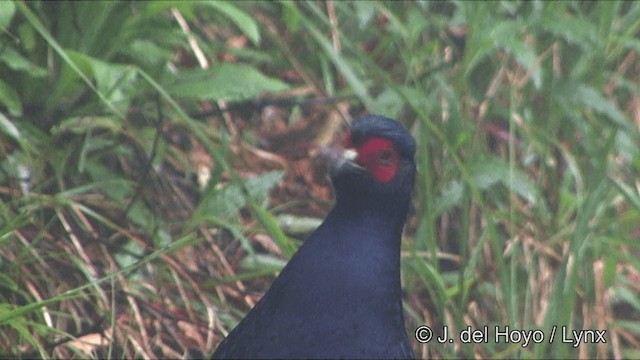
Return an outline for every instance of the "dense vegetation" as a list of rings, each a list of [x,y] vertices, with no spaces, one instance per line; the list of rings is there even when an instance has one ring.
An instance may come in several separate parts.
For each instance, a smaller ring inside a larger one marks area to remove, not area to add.
[[[402,265],[408,333],[429,324],[438,336],[446,325],[450,335],[488,327],[487,342],[412,343],[418,357],[541,358],[640,358],[640,6],[637,2],[544,2],[540,1],[456,2],[56,2],[0,2],[0,272],[0,357],[124,358],[205,357],[252,306],[307,233],[331,207],[331,193],[317,149],[340,138],[343,123],[358,114],[377,113],[401,120],[417,138],[419,171],[412,214],[404,236]],[[562,341],[562,328],[574,340],[571,330],[605,330],[603,342],[573,346]],[[541,331],[545,341],[494,341],[496,329]]]

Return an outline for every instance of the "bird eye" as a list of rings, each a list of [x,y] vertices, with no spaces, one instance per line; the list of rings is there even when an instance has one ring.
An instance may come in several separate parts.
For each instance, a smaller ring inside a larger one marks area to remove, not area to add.
[[[383,166],[393,166],[394,154],[393,150],[389,149],[385,149],[381,151],[380,151],[378,159],[379,164]]]

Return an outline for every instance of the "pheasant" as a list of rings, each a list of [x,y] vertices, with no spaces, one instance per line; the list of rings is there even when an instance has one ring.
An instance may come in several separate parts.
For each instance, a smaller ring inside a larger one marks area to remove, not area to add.
[[[415,140],[399,122],[382,116],[373,115],[360,118],[351,124],[342,155],[331,160],[330,175],[337,202],[324,221],[299,249],[280,273],[264,296],[220,344],[212,358],[413,358],[413,353],[405,332],[400,277],[400,251],[401,233],[407,217],[416,170],[414,155],[416,147]]]

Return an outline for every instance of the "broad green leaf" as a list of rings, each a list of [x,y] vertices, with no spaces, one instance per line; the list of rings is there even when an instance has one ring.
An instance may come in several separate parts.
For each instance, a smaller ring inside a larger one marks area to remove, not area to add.
[[[539,197],[535,185],[528,179],[526,175],[516,169],[510,169],[509,165],[504,160],[493,157],[491,158],[484,158],[474,162],[470,166],[470,173],[473,180],[479,189],[487,189],[495,184],[499,182],[528,201],[535,204]]]
[[[286,264],[286,261],[271,255],[260,254],[256,254],[245,257],[240,264],[241,268],[247,271],[271,271],[276,272],[282,270]]]
[[[294,255],[297,248],[296,244],[290,239],[286,235],[279,226],[277,221],[273,215],[262,207],[257,206],[253,202],[252,208],[258,218],[274,241],[278,244],[284,255],[288,258],[290,258]]]
[[[638,334],[640,334],[640,323],[632,320],[616,320],[618,321],[613,321],[609,323],[609,326],[613,327],[617,327],[627,329]],[[640,350],[638,350],[634,353],[638,355],[633,355],[625,356],[625,358],[640,358]]]
[[[138,262],[140,258],[144,257],[144,249],[138,242],[131,240],[127,240],[122,249],[127,251],[119,251],[114,254],[114,258],[121,267],[125,267],[132,266],[137,262]]]
[[[198,217],[206,214],[217,217],[227,217],[234,213],[246,205],[246,201],[243,196],[240,187],[236,185],[229,185],[221,189],[210,188],[202,200],[196,211]]]
[[[15,13],[15,6],[12,1],[0,1],[0,29],[5,30],[10,23]]]
[[[39,34],[45,39],[47,43],[62,59],[77,76],[81,78],[88,87],[97,93],[97,94],[109,109],[124,118],[124,113],[119,109],[114,106],[112,102],[105,98],[103,94],[95,88],[91,80],[87,76],[85,72],[70,58],[68,52],[64,50],[53,35],[49,31],[47,27],[42,23],[38,17],[26,4],[17,1],[18,8],[31,26],[36,29]],[[59,78],[64,78],[64,75]]]
[[[79,68],[87,68],[91,69],[88,73],[92,74],[96,82],[96,88],[103,98],[122,111],[126,111],[130,98],[129,92],[132,91],[137,75],[135,68],[123,65],[109,63],[72,50],[66,50],[67,54],[72,61],[77,64]]]
[[[159,46],[154,42],[142,39],[136,39],[129,44],[128,48],[127,55],[134,59],[134,61],[142,66],[147,65],[159,65],[166,64],[167,59],[171,59],[172,52],[168,49],[163,48]]]
[[[22,104],[20,100],[19,96],[15,89],[8,84],[1,80],[0,81],[0,104],[4,105],[8,110],[11,115],[16,116],[22,116]]]
[[[94,181],[101,182],[103,185],[100,190],[110,198],[116,200],[124,200],[133,193],[135,183],[123,180],[120,175],[115,173],[110,169],[96,161],[87,161],[85,167],[86,170],[91,176]],[[109,181],[104,181],[108,179]]]
[[[600,2],[597,9],[600,16],[599,27],[599,35],[598,39],[600,44],[607,44],[609,35],[611,30],[612,30],[611,26],[614,19],[615,14],[619,11],[621,2],[615,2]]]
[[[391,88],[387,88],[379,95],[373,100],[371,111],[372,113],[381,114],[387,116],[391,118],[396,118],[400,113],[404,107],[405,103],[401,96],[396,91]]]
[[[6,47],[0,51],[0,62],[4,63],[10,68],[16,71],[20,71],[32,77],[45,77],[47,74],[47,70],[35,64],[10,47]]]
[[[464,77],[468,78],[478,64],[490,53],[494,50],[494,45],[493,40],[485,33],[489,30],[485,20],[489,15],[490,11],[488,6],[474,2],[461,2],[459,8],[461,15],[461,20],[465,19],[469,28],[469,35],[466,40],[464,55]]]
[[[256,22],[253,17],[237,7],[232,2],[214,1],[196,2],[197,4],[214,8],[226,16],[238,26],[238,27],[255,45],[259,45],[260,41],[260,36],[258,24]]]
[[[132,205],[127,213],[127,218],[131,220],[135,224],[149,233],[152,233],[154,228],[156,227],[156,215],[142,202],[138,200]]]
[[[625,157],[627,161],[631,163],[636,159],[640,159],[640,150],[637,143],[633,139],[633,134],[621,131],[616,133],[615,143],[616,147],[619,152],[621,156]]]
[[[631,133],[637,133],[637,131],[614,104],[597,91],[588,85],[583,84],[578,86],[575,92],[575,97],[585,106],[603,115],[617,125],[623,129]]]
[[[548,31],[557,36],[563,38],[568,42],[577,45],[586,51],[591,49],[595,44],[595,40],[597,37],[597,29],[595,24],[581,17],[567,16],[560,14],[556,11],[549,10],[540,20],[540,26],[546,31]]]
[[[122,123],[121,119],[115,117],[99,116],[88,116],[84,117],[73,117],[63,120],[58,124],[51,128],[51,133],[54,135],[59,135],[65,132],[71,132],[77,134],[83,134],[91,130],[103,129],[113,131],[111,132],[118,133],[122,128]]]
[[[496,46],[503,49],[517,60],[522,65],[528,69],[533,69],[537,56],[533,48],[525,43],[522,38],[523,23],[515,21],[505,21],[499,23],[489,32],[489,36],[494,42]],[[536,88],[540,88],[542,79],[541,76],[540,68],[536,68],[532,74],[532,79]]]
[[[285,233],[293,235],[299,235],[308,234],[312,232],[319,227],[323,220],[317,218],[305,217],[298,216],[290,214],[282,214],[277,217],[279,226]]]
[[[132,181],[120,178],[114,178],[110,179],[95,180],[89,183],[65,190],[58,193],[57,196],[61,198],[66,198],[70,200],[75,196],[81,194],[85,194],[95,192],[100,192],[107,188],[114,188],[129,189],[129,193],[135,187],[136,183]]]
[[[21,145],[24,150],[34,151],[34,148],[28,140],[27,138],[13,122],[0,112],[0,131],[8,135]]]
[[[382,2],[377,2],[377,10],[385,16],[389,22],[388,28],[394,33],[398,35],[398,38],[405,39],[408,37],[408,32],[407,27],[404,20],[399,19],[398,16],[388,9]]]
[[[452,180],[448,185],[442,192],[435,200],[434,205],[434,215],[437,216],[443,213],[460,204],[463,198],[464,192],[464,188],[461,182],[457,180]]]
[[[448,301],[448,292],[445,286],[442,275],[428,262],[415,260],[410,263],[412,266],[415,273],[419,275],[424,285],[429,291],[429,295],[437,305],[436,310],[441,313]]]
[[[196,211],[201,214],[205,213],[217,217],[225,217],[233,214],[248,204],[243,194],[239,184],[230,184],[220,189],[212,187],[208,190],[201,202]],[[283,171],[272,171],[246,179],[245,187],[258,204],[265,202],[268,198],[270,190],[281,180],[284,175]]]
[[[632,307],[637,311],[640,311],[640,296],[639,294],[628,289],[620,286],[615,288],[614,292],[615,300],[622,301],[628,304]]]
[[[271,171],[266,173],[255,176],[248,179],[245,185],[248,191],[250,196],[259,204],[264,203],[269,200],[269,193],[274,186],[282,179],[285,173],[282,171]]]
[[[228,63],[223,63],[207,69],[201,69],[181,72],[174,83],[166,86],[168,92],[178,97],[208,100],[240,101],[255,98],[266,92],[279,92],[289,89],[288,85],[280,80],[268,77],[252,66],[244,64]]]
[[[84,61],[79,61],[79,59],[73,60],[67,56],[68,60],[67,64],[62,64],[59,71],[60,75],[59,79],[56,83],[56,87],[52,90],[52,96],[58,103],[58,99],[69,99],[85,89],[88,83],[91,82],[92,89],[97,92],[93,78],[92,70],[88,62]]]
[[[281,2],[283,11],[283,20],[289,30],[294,33],[298,31],[301,19],[299,11],[297,7],[296,2],[290,0],[286,0]]]
[[[640,191],[637,190],[626,184],[620,179],[613,179],[614,183],[618,189],[622,194],[629,202],[632,205],[638,210],[640,211]]]
[[[355,15],[358,20],[358,22],[360,29],[364,29],[371,24],[370,23],[374,18],[376,11],[376,2],[370,1],[356,1],[351,4],[355,10]]]

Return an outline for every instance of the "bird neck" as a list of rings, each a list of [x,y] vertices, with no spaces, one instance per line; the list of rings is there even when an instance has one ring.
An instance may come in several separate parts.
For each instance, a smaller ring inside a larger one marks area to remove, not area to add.
[[[366,223],[370,226],[384,230],[390,230],[399,236],[406,220],[409,208],[410,197],[403,198],[398,197],[391,199],[381,199],[373,197],[352,196],[352,194],[337,194],[336,205],[332,211],[344,219],[351,221]]]
[[[399,255],[402,230],[405,222],[408,207],[390,210],[381,206],[356,206],[352,203],[345,204],[338,202],[327,218],[327,223],[333,223],[335,228],[343,229],[345,236],[342,242],[346,239],[350,241],[362,241],[366,243],[360,244],[364,249],[378,246],[386,249],[387,254],[395,254]]]

